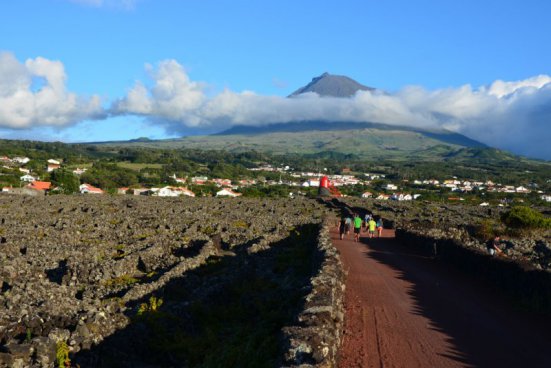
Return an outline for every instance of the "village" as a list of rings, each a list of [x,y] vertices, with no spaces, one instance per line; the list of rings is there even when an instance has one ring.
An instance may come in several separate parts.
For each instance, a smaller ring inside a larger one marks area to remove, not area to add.
[[[135,186],[118,188],[111,194],[122,194],[167,197],[177,197],[182,196],[195,197],[196,193],[188,188],[213,185],[219,189],[213,195],[220,197],[238,197],[242,195],[241,191],[245,188],[258,185],[267,186],[285,186],[290,188],[289,196],[302,195],[319,187],[321,178],[326,175],[332,186],[338,188],[358,186],[373,189],[364,191],[358,196],[380,200],[412,201],[423,197],[423,191],[428,188],[449,191],[448,201],[464,201],[462,194],[476,193],[482,195],[486,193],[500,193],[518,195],[534,193],[544,202],[551,202],[551,195],[538,189],[536,183],[528,186],[502,185],[491,180],[476,181],[454,177],[442,180],[430,178],[425,179],[405,180],[394,182],[381,173],[352,173],[345,167],[340,174],[330,174],[324,170],[305,172],[295,171],[288,166],[274,167],[268,164],[248,169],[252,172],[273,172],[281,174],[279,180],[261,180],[250,178],[234,180],[227,178],[211,178],[203,176],[178,177],[173,174],[169,183],[163,186],[155,187]],[[30,195],[55,194],[58,189],[52,182],[33,174],[32,170],[26,167],[31,160],[27,157],[17,156],[12,157],[4,156],[0,158],[2,169],[20,173],[20,186],[2,186],[1,193],[25,194]],[[77,191],[83,194],[106,194],[105,188],[99,188],[81,181]],[[46,177],[54,171],[63,168],[63,161],[59,159],[49,159],[43,164]],[[84,166],[67,168],[78,178],[88,170]],[[488,207],[489,202],[483,201],[479,205]]]

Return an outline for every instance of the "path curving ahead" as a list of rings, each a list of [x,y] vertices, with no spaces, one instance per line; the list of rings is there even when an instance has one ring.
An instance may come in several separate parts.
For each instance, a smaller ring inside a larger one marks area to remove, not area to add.
[[[477,278],[454,270],[439,262],[419,255],[395,241],[393,231],[385,230],[381,239],[362,238],[360,243],[354,242],[352,233],[342,242],[334,230],[331,234],[334,244],[340,251],[343,264],[348,273],[345,302],[345,328],[339,363],[340,368],[403,367],[551,367],[551,324],[549,318],[538,317],[515,309]]]

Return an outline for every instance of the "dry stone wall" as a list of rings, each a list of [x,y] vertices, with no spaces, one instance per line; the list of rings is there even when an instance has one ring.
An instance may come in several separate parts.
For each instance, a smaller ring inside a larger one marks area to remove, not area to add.
[[[337,367],[338,350],[341,344],[343,330],[344,312],[345,273],[337,250],[332,243],[329,233],[330,224],[327,220],[320,232],[318,240],[318,247],[325,257],[318,274],[311,280],[312,290],[306,298],[305,308],[300,314],[298,318],[299,325],[287,327],[284,330],[288,350],[285,356],[284,365],[288,367]]]

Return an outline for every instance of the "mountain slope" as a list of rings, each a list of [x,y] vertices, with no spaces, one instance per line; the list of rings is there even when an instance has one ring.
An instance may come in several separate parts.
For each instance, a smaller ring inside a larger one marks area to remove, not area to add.
[[[371,87],[365,86],[346,76],[332,75],[328,73],[325,73],[317,77],[313,78],[311,82],[305,86],[298,89],[287,97],[294,97],[307,92],[314,92],[321,96],[342,97],[352,97],[358,90],[369,91],[374,91],[375,89]]]
[[[215,134],[224,136],[235,135],[260,135],[274,133],[295,133],[313,131],[343,131],[369,129],[387,131],[402,131],[418,133],[424,136],[444,143],[466,147],[488,147],[484,144],[463,135],[442,129],[438,130],[432,130],[403,126],[396,126],[385,124],[366,122],[341,122],[319,121],[303,121],[301,122],[291,122],[287,123],[271,124],[263,126],[247,126],[239,125],[219,133]]]
[[[206,136],[191,136],[178,139],[151,141],[118,142],[106,143],[111,146],[128,146],[158,148],[191,149],[208,150],[224,150],[235,153],[253,151],[275,154],[320,155],[325,156],[334,154],[345,155],[359,159],[396,160],[442,160],[460,150],[466,147],[483,147],[477,142],[473,141],[472,145],[463,145],[446,141],[459,141],[462,136],[444,132],[432,133],[402,129],[388,126],[383,129],[373,127],[353,128],[336,130],[306,130],[298,131],[295,125],[295,131],[283,131],[265,132],[257,134],[222,134]]]

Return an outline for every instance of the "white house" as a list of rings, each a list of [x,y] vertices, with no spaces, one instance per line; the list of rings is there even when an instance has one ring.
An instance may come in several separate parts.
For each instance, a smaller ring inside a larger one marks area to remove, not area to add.
[[[16,162],[20,164],[26,164],[31,160],[27,157],[15,157],[11,160],[14,162]]]
[[[48,159],[47,162],[49,164],[57,165],[61,165],[61,162],[57,160],[53,159]]]
[[[152,188],[151,191],[153,196],[166,197],[175,197],[179,196],[179,193],[174,190],[173,187],[167,186],[166,187],[160,188]]]
[[[315,179],[309,179],[301,184],[302,187],[319,187],[320,183],[320,181]]]
[[[360,196],[363,198],[370,198],[374,195],[370,192],[365,192]]]
[[[95,187],[89,184],[81,184],[79,187],[80,193],[83,194],[103,194],[104,192],[102,189]]]
[[[315,179],[312,179],[308,180],[308,182],[310,187],[319,187],[320,183],[320,181]]]
[[[485,206],[483,207],[488,206],[489,206],[489,203],[488,202],[484,202],[479,205],[480,206]]]
[[[390,197],[390,195],[382,194],[381,194],[375,199],[380,200],[388,200]]]
[[[461,184],[461,181],[454,179],[448,179],[450,180],[446,180],[443,182],[444,186],[448,187],[448,185],[450,185],[457,186]]]
[[[237,193],[228,188],[224,188],[216,193],[217,198],[218,197],[222,196],[237,197],[242,195],[241,193]]]
[[[542,195],[540,198],[545,201],[547,202],[551,202],[551,195]]]
[[[36,181],[36,178],[28,174],[21,176],[20,179],[21,181],[26,182],[32,182]]]
[[[396,190],[399,188],[395,185],[390,183],[386,185],[385,188],[387,190]]]
[[[18,170],[21,172],[25,173],[26,174],[30,174],[30,170],[25,168],[20,167]]]
[[[400,201],[411,201],[413,198],[411,194],[398,193],[394,193],[390,198],[390,199]]]
[[[129,189],[128,187],[119,187],[121,188],[117,188],[117,194],[119,194],[123,195],[127,194],[127,193]]]
[[[60,168],[60,164],[48,164],[47,167],[47,172],[51,172]]]
[[[225,179],[215,178],[217,179],[212,179],[212,182],[216,184],[217,186],[222,187],[227,186],[231,186],[231,179]]]
[[[192,177],[191,180],[193,184],[198,185],[204,185],[208,181],[208,177],[204,176],[199,176],[197,177]]]
[[[79,175],[79,176],[86,172],[87,170],[87,168],[82,168],[82,169],[77,167],[73,172],[75,175]]]
[[[180,192],[181,195],[192,197],[195,197],[195,193],[190,190],[186,188],[185,188],[180,187],[175,189]]]
[[[151,195],[162,197],[177,197],[183,195],[191,197],[195,197],[195,194],[191,191],[186,188],[185,188],[166,186],[167,187],[159,188],[152,188],[151,190],[153,194]]]
[[[146,188],[136,188],[132,189],[132,194],[135,195],[149,195],[150,193],[150,189]]]
[[[518,193],[530,193],[530,190],[522,186],[518,186],[520,187],[515,188],[515,191]]]
[[[500,191],[507,193],[515,193],[515,187],[513,186],[506,186]]]

